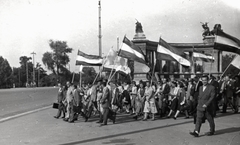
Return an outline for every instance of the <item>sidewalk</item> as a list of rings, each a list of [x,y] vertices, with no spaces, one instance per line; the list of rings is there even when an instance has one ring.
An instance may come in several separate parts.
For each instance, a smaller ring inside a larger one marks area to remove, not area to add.
[[[215,119],[216,127],[216,135],[212,136],[204,136],[204,133],[209,131],[208,123],[203,124],[200,137],[196,138],[193,137],[188,133],[194,129],[193,119],[184,119],[184,117],[180,117],[176,120],[172,119],[161,119],[153,121],[136,121],[129,115],[117,115],[116,125],[109,122],[107,126],[100,127],[96,122],[99,119],[95,117],[90,118],[88,122],[84,122],[84,119],[82,118],[74,123],[69,123],[65,122],[61,119],[56,119],[52,117],[56,114],[57,110],[51,108],[30,114],[1,123],[0,142],[1,145],[23,145],[27,144],[32,145],[75,145],[79,144],[94,145],[168,145],[233,145],[240,145],[240,115],[231,113],[217,115],[220,116]]]

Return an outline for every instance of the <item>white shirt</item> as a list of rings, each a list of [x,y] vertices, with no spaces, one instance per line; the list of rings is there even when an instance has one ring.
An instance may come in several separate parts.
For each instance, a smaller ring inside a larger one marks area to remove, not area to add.
[[[207,86],[203,86],[203,92],[205,90]]]

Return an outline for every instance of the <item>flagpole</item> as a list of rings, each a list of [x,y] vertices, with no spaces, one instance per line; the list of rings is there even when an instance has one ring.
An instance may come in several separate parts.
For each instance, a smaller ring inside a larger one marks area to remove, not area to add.
[[[73,83],[75,75],[75,72],[73,72],[72,83]]]
[[[82,85],[81,81],[82,83],[82,74],[83,73],[79,72],[80,73],[80,77],[79,81],[80,89]]]
[[[232,62],[237,56],[237,54],[234,58],[229,64],[222,74],[221,74],[220,78],[222,78],[222,77],[226,71],[227,71],[230,66]]]
[[[95,78],[92,84],[93,85],[94,85],[100,73],[100,70],[99,72]]]
[[[110,82],[116,73],[118,71],[115,71],[112,76],[108,81],[108,84]]]
[[[211,66],[209,76],[212,72],[212,67],[213,61],[211,61]],[[212,57],[213,55],[214,49],[213,51],[212,49]]]
[[[156,65],[157,64],[154,64],[152,73],[151,80],[151,81],[150,85],[152,85],[154,74],[155,69]],[[156,58],[156,51],[155,53],[155,60]]]

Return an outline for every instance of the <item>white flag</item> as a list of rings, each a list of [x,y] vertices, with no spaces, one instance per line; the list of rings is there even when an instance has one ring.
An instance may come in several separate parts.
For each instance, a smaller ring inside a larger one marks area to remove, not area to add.
[[[240,69],[240,55],[237,55],[233,60],[231,63],[232,65],[239,69]]]

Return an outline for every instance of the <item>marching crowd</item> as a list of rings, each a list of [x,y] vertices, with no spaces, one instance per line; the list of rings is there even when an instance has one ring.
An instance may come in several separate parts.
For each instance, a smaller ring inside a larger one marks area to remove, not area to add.
[[[101,80],[96,81],[93,85],[84,85],[80,87],[67,82],[66,85],[59,84],[58,97],[58,112],[55,118],[59,118],[62,116],[63,120],[70,123],[76,121],[81,115],[85,120],[86,123],[90,117],[96,114],[99,114],[99,121],[96,123],[101,123],[101,126],[106,125],[109,118],[115,124],[117,113],[124,113],[131,114],[136,121],[140,119],[144,121],[149,120],[154,121],[157,117],[162,118],[170,118],[177,119],[181,113],[188,119],[191,115],[194,119],[195,124],[198,120],[198,116],[197,118],[199,108],[198,105],[201,104],[199,96],[199,90],[203,85],[203,91],[205,90],[204,85],[208,84],[213,87],[214,92],[210,92],[214,97],[206,99],[205,103],[203,103],[203,107],[207,107],[212,118],[214,118],[218,112],[226,113],[227,107],[231,107],[234,113],[238,113],[238,101],[240,94],[239,76],[232,77],[226,76],[222,79],[211,76],[204,76],[208,79],[202,80],[204,77],[188,79],[171,79],[163,78],[156,83],[148,81],[139,81],[138,85],[134,80],[130,83]],[[200,123],[203,123],[209,117],[202,116]],[[195,136],[198,132],[191,134]]]

